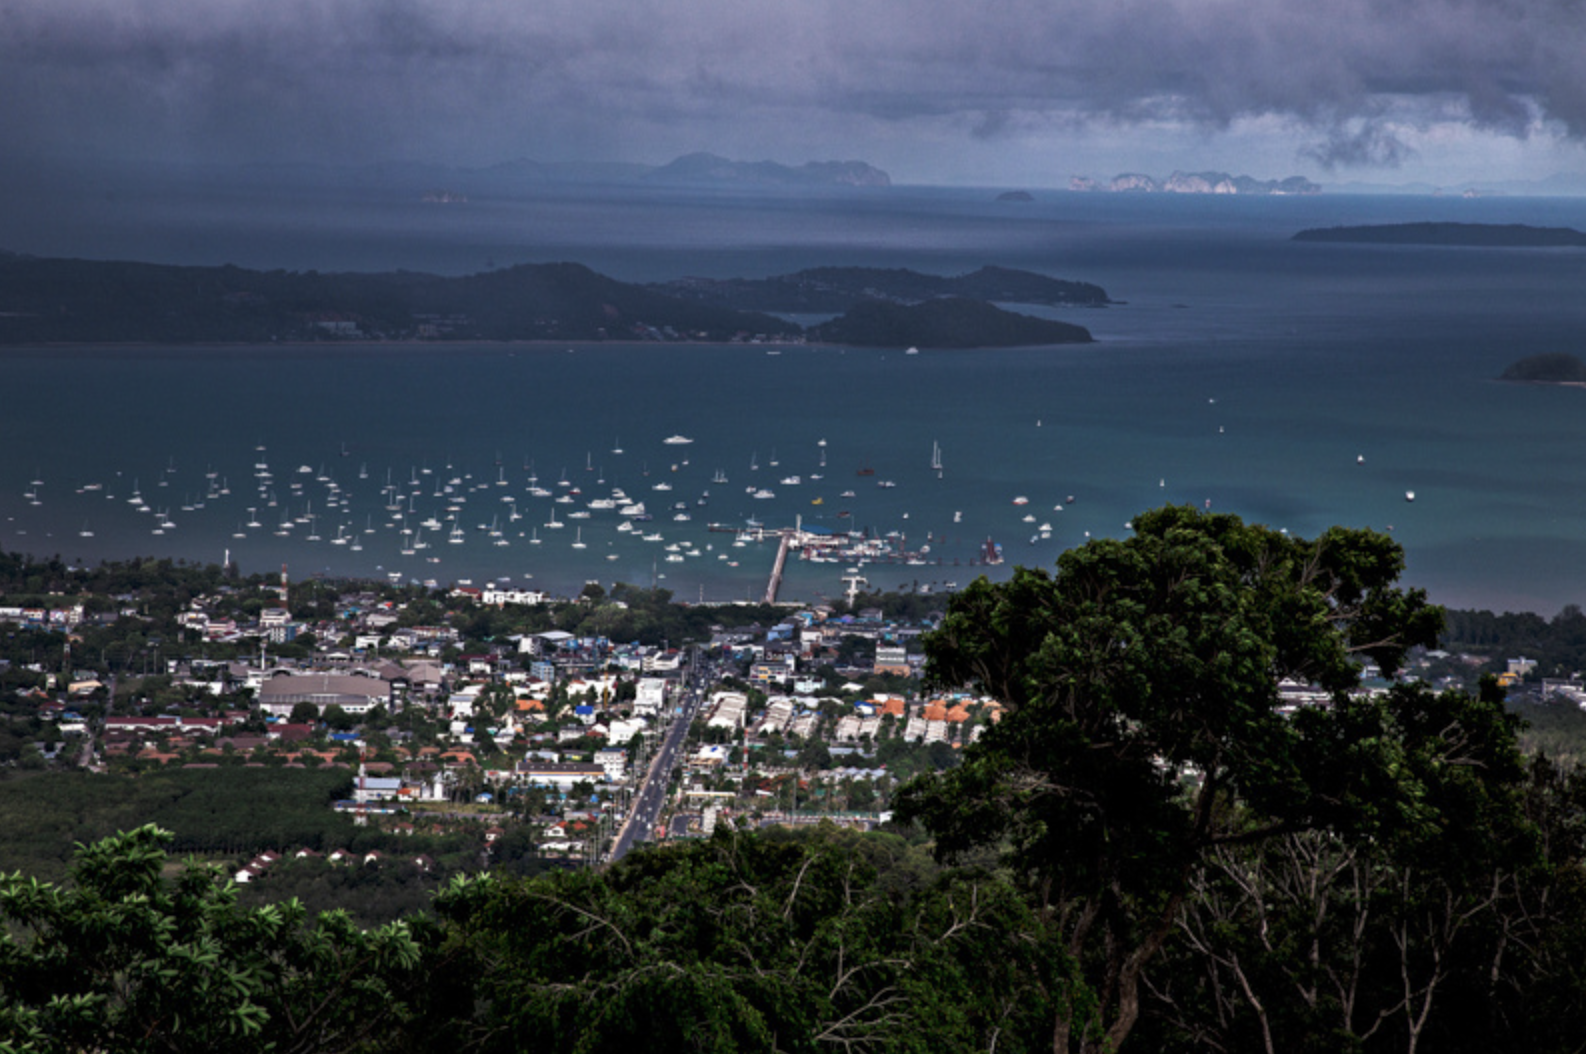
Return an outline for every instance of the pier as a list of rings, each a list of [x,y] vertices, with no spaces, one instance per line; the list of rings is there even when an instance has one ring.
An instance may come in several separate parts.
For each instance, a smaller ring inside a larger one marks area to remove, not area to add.
[[[796,532],[785,532],[781,535],[778,553],[771,574],[763,603],[772,604],[776,602],[782,579],[788,553],[794,542]]]

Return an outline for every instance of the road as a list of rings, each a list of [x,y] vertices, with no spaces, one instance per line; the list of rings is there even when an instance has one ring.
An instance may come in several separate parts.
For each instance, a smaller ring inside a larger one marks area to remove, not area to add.
[[[634,798],[626,820],[617,837],[607,858],[608,862],[617,862],[637,844],[651,840],[665,801],[670,774],[681,759],[688,728],[702,705],[713,667],[707,666],[691,668],[683,683],[680,695],[671,705],[681,708],[681,713],[674,716]]]

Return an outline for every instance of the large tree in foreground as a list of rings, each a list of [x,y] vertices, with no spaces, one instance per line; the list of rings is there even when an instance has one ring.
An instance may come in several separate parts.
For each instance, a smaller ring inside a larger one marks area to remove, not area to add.
[[[1095,1013],[1054,1015],[1053,1050],[1117,1048],[1130,1033],[1141,1011],[1144,971],[1173,933],[1189,898],[1219,851],[1310,829],[1354,835],[1411,830],[1433,833],[1444,821],[1423,779],[1450,766],[1507,777],[1515,769],[1514,741],[1501,709],[1410,690],[1377,697],[1351,694],[1365,658],[1392,675],[1410,646],[1433,643],[1442,617],[1420,591],[1399,589],[1402,550],[1383,534],[1337,528],[1309,541],[1229,517],[1169,506],[1140,516],[1129,539],[1095,541],[1061,556],[1055,574],[1022,568],[1001,585],[981,580],[956,597],[942,625],[927,641],[928,675],[937,686],[972,685],[1004,702],[1005,714],[949,773],[915,782],[903,795],[902,813],[926,824],[946,858],[997,845],[1030,885],[1040,909],[1081,966]],[[1290,678],[1325,688],[1331,702],[1288,713],[1280,704],[1279,682]],[[1446,726],[1426,710],[1450,709]],[[1437,734],[1406,736],[1410,724]]]

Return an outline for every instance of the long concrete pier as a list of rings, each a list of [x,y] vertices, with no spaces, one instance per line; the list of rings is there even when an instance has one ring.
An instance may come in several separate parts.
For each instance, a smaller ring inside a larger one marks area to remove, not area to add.
[[[781,536],[779,550],[773,568],[765,595],[764,603],[769,604],[776,603],[788,553],[792,547],[794,539],[792,533],[785,532]]]

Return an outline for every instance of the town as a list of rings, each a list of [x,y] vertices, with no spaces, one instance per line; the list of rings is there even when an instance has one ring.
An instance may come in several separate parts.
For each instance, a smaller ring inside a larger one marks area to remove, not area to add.
[[[993,699],[921,691],[919,637],[939,619],[944,597],[855,598],[856,605],[676,605],[665,592],[592,584],[570,600],[467,585],[436,590],[374,582],[293,581],[150,561],[163,567],[122,570],[143,584],[105,583],[113,592],[60,591],[0,609],[9,648],[0,664],[0,681],[10,688],[0,758],[19,772],[75,770],[126,776],[173,770],[195,780],[245,779],[255,771],[339,773],[325,807],[361,830],[452,850],[451,860],[466,867],[533,861],[531,868],[606,863],[642,843],[710,835],[717,827],[830,822],[869,828],[886,821],[892,791],[917,773],[947,768],[1001,711]],[[267,882],[283,860],[399,862],[439,875],[441,856],[363,837],[364,851],[333,844],[250,846],[245,858],[220,855],[239,883]]]
[[[51,779],[71,770],[127,778],[164,771],[198,795],[307,795],[333,826],[285,822],[246,834],[190,832],[188,842],[245,884],[270,883],[286,871],[345,865],[412,870],[433,885],[451,873],[503,866],[523,871],[605,864],[646,843],[708,836],[719,828],[834,822],[870,830],[887,822],[894,791],[915,775],[954,767],[960,750],[1002,716],[999,701],[959,691],[924,690],[920,638],[941,618],[946,596],[852,594],[847,603],[683,605],[663,590],[591,583],[574,599],[508,589],[305,579],[151,560],[87,570],[11,557],[0,615],[3,638],[0,772]],[[1586,698],[1579,680],[1548,681],[1524,658],[1497,667],[1483,656],[1430,650],[1412,660],[1415,674],[1448,686],[1497,668],[1515,698]],[[1286,703],[1311,702],[1305,685],[1284,685]]]

